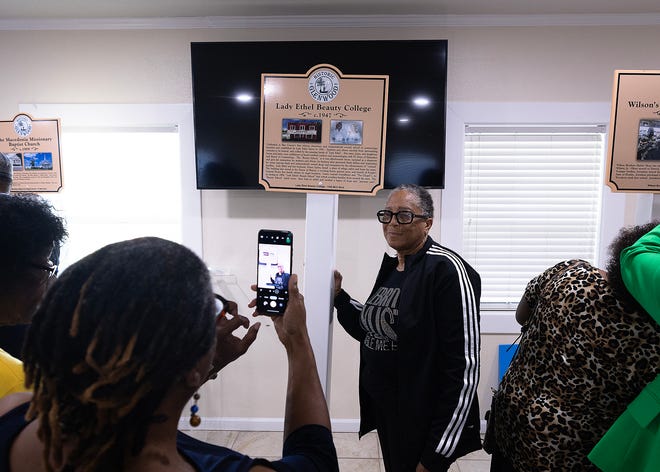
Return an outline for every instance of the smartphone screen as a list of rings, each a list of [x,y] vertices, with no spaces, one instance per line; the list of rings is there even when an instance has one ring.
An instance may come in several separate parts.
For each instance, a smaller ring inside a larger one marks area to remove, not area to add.
[[[261,229],[258,234],[257,279],[257,312],[273,315],[280,315],[284,313],[288,300],[288,283],[292,267],[292,255],[293,235],[290,231],[272,230]]]

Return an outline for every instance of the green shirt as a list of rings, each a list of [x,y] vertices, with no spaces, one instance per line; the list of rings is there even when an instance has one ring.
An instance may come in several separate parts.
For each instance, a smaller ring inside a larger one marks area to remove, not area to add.
[[[652,317],[660,324],[660,224],[648,233],[640,238],[636,243],[622,251],[620,257],[622,278],[628,290]]]
[[[656,472],[660,466],[660,374],[655,380],[645,387],[597,444],[589,455],[589,459],[602,470],[608,472]],[[660,323],[660,224],[633,244],[622,251],[620,257],[622,278],[628,290],[659,325]]]

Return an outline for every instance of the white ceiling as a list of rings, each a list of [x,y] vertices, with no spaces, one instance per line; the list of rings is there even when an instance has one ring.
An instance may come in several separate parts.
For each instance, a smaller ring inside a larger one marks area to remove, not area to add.
[[[331,0],[113,0],[0,0],[0,20],[138,18],[220,17],[228,16],[247,17],[289,17],[301,15],[523,15],[586,15],[655,14],[660,13],[660,0]]]

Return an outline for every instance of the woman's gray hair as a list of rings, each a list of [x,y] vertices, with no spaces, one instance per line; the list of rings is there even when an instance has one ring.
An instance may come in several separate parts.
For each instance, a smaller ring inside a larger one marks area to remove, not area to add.
[[[415,195],[418,201],[418,203],[424,215],[428,217],[434,217],[434,206],[432,198],[428,190],[423,187],[419,186],[415,184],[402,184],[394,188],[391,193],[398,191],[405,191],[411,193]]]
[[[11,159],[6,155],[0,151],[0,180],[11,183],[13,178],[13,163]]]

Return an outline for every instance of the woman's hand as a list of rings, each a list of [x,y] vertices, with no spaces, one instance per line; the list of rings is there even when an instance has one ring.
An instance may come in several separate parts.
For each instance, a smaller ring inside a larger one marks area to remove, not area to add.
[[[334,298],[338,295],[342,288],[342,282],[343,278],[341,274],[338,270],[334,270]]]
[[[420,461],[417,466],[415,472],[429,472],[429,470],[424,466],[423,466]]]
[[[308,338],[306,323],[306,311],[304,303],[304,297],[299,291],[297,282],[298,278],[296,274],[291,274],[288,283],[289,298],[286,309],[283,315],[268,315],[272,320],[280,342],[288,349],[300,341],[307,342]],[[251,307],[256,307],[256,299],[253,299],[248,306]],[[254,316],[259,316],[264,314],[255,311]],[[251,289],[256,290],[256,286],[254,284]]]
[[[289,299],[283,315],[273,315],[269,316],[273,323],[279,339],[284,346],[286,351],[288,364],[288,374],[284,426],[284,438],[288,437],[292,432],[305,425],[320,425],[330,430],[331,425],[325,396],[319,378],[313,350],[309,338],[306,323],[306,313],[303,296],[298,290],[298,278],[296,274],[291,274],[288,283]],[[252,300],[249,306],[253,307],[257,305],[256,300]],[[253,316],[261,315],[256,310]],[[334,451],[327,452],[336,455]],[[255,285],[252,290],[257,290]]]
[[[297,283],[298,279],[296,274],[292,274],[289,280],[288,286],[289,292],[289,298],[286,309],[283,316],[275,316],[271,317],[280,340],[285,347],[289,348],[296,343],[301,341],[308,342],[308,336],[306,322],[306,311],[304,303],[304,297],[299,291]]]
[[[238,314],[237,305],[234,301],[228,301],[225,307],[226,313],[232,316],[231,318],[221,315],[216,318],[216,350],[213,361],[213,369],[209,374],[209,378],[215,378],[218,371],[244,354],[256,339],[257,333],[260,327],[260,323],[256,323],[250,326],[248,318]],[[248,329],[244,336],[240,338],[234,334],[234,331],[240,327]]]

